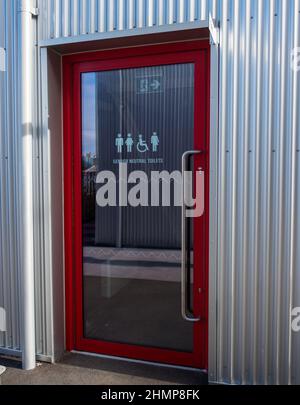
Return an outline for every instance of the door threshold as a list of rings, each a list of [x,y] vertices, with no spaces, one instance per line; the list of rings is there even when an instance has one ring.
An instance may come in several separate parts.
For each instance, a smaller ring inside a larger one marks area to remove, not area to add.
[[[70,353],[78,354],[88,356],[100,358],[104,359],[117,360],[124,362],[139,364],[146,365],[157,366],[171,369],[175,369],[189,371],[198,372],[202,374],[208,374],[207,370],[185,366],[176,365],[168,364],[157,362],[146,361],[146,360],[133,359],[125,357],[115,356],[111,355],[107,355],[95,353],[76,350],[71,350]]]

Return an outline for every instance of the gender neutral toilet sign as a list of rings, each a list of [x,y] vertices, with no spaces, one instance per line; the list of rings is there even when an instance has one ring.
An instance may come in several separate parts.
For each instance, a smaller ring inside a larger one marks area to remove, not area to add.
[[[129,132],[125,138],[121,133],[118,133],[115,139],[115,143],[116,151],[119,155],[126,151],[129,155],[136,149],[140,154],[144,154],[146,152],[150,151],[154,153],[158,152],[160,141],[159,137],[157,132],[153,132],[149,140],[141,134],[135,137]]]

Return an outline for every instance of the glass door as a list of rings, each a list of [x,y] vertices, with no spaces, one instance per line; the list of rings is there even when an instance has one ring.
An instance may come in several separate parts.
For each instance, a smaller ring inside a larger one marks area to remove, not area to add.
[[[207,170],[206,118],[207,80],[207,52],[195,51],[111,60],[76,63],[74,69],[74,192],[81,197],[74,199],[76,282],[76,345],[78,349],[120,356],[206,368],[207,308],[206,243],[205,177]]]

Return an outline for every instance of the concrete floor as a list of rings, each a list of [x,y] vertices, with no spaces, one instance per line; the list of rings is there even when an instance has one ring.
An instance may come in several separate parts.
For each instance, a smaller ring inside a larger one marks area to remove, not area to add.
[[[40,364],[34,371],[22,371],[20,361],[6,358],[0,356],[0,365],[6,366],[6,370],[0,378],[2,385],[105,385],[127,385],[196,384],[206,384],[206,376],[198,371],[177,369],[153,365],[135,363],[119,360],[114,360],[72,353],[66,355],[60,363],[54,364]]]

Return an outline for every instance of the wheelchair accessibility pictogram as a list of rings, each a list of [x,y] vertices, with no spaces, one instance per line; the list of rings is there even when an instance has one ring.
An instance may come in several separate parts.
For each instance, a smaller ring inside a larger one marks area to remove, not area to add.
[[[139,140],[137,144],[137,149],[140,153],[144,153],[149,150],[147,143],[144,139],[143,141],[143,137],[140,133],[139,138]]]

